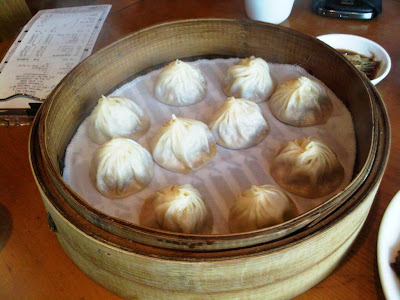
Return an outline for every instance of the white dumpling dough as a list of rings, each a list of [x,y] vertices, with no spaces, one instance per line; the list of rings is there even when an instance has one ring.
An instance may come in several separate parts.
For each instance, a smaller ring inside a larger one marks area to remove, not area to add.
[[[207,81],[198,68],[193,67],[189,64],[179,60],[175,60],[163,68],[157,79],[154,89],[155,98],[161,102],[169,105],[178,106],[184,106],[194,104],[200,102],[206,96],[207,86]]]
[[[232,96],[238,98],[245,98],[257,103],[259,102],[266,101],[272,93],[275,85],[273,79],[271,78],[268,63],[261,58],[256,58],[252,55],[250,58],[246,58],[241,60],[236,64],[228,69],[227,73],[223,81],[222,86],[224,93],[228,96]]]
[[[245,99],[230,97],[225,102],[217,111],[210,121],[209,126],[217,143],[224,147],[232,149],[242,149],[254,146],[263,140],[268,133],[269,129],[268,123],[262,114],[260,109],[256,103]]]
[[[291,80],[279,84],[268,103],[271,111],[275,117],[284,123],[295,126],[300,127],[312,126],[326,123],[330,116],[333,110],[333,105],[326,92],[324,87],[319,83],[304,76]]]
[[[210,227],[208,223],[208,211],[198,190],[188,183],[187,185],[169,185],[162,189],[153,196],[153,205],[157,223],[160,228],[166,230],[183,233],[202,233]]]
[[[149,128],[149,119],[145,111],[130,99],[123,97],[102,97],[92,112],[88,119],[87,131],[90,139],[97,144],[102,144],[116,137],[123,137],[135,139],[139,138],[146,133]]]
[[[269,185],[255,186],[253,185],[250,189],[243,191],[231,209],[230,213],[229,222],[230,229],[232,233],[252,231],[276,225],[282,223],[291,219],[298,215],[297,208],[293,202],[285,193],[275,186]]]
[[[171,171],[179,173],[189,173],[201,167],[211,160],[216,155],[216,144],[211,132],[206,124],[200,121],[183,118],[178,118],[173,114],[171,120],[162,126],[152,140],[152,152],[154,160],[162,167]]]
[[[275,181],[285,190],[296,195],[308,198],[319,198],[329,194],[338,188],[342,182],[344,177],[344,170],[336,155],[328,146],[318,139],[313,137],[304,137],[283,144],[277,155],[271,163],[270,172]]]
[[[146,149],[136,142],[132,140],[124,138],[115,138],[99,147],[95,152],[92,159],[90,171],[90,177],[93,183],[99,192],[105,196],[111,198],[123,198],[142,189],[147,186],[150,182],[154,172],[154,163],[150,154]]]

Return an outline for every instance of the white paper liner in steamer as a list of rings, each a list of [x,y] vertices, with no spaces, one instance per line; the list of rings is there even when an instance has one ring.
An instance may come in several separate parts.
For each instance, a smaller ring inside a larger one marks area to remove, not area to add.
[[[139,216],[143,203],[148,197],[168,184],[191,184],[199,190],[213,215],[213,234],[229,234],[228,222],[230,209],[238,194],[254,185],[272,184],[279,187],[269,173],[269,163],[283,142],[305,136],[316,136],[323,140],[337,155],[345,170],[345,179],[336,191],[324,197],[316,199],[307,199],[289,193],[301,214],[319,205],[346,187],[351,182],[356,152],[355,135],[351,115],[343,103],[326,87],[333,104],[333,113],[326,124],[302,128],[286,125],[277,120],[271,113],[267,102],[258,103],[270,125],[270,132],[262,142],[254,147],[242,150],[231,150],[218,146],[216,157],[205,166],[192,174],[179,174],[166,170],[155,164],[154,176],[150,184],[143,190],[124,199],[109,199],[103,196],[96,190],[89,177],[90,165],[93,153],[99,146],[89,139],[87,133],[87,119],[81,124],[71,142],[67,148],[63,176],[72,189],[96,209],[108,215],[133,223],[139,224]],[[189,63],[200,69],[207,80],[207,96],[201,103],[183,107],[169,106],[156,100],[153,95],[154,85],[160,70],[156,70],[135,79],[113,92],[111,96],[123,96],[133,100],[149,113],[150,129],[138,142],[150,151],[150,141],[157,130],[174,115],[194,119],[207,123],[213,113],[227,98],[220,85],[227,69],[240,59],[234,58],[230,59],[199,60]],[[277,83],[303,76],[317,80],[299,66],[275,64],[270,64],[270,73]]]

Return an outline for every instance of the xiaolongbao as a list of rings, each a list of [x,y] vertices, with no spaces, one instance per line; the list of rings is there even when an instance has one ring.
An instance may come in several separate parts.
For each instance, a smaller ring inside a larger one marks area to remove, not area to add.
[[[180,60],[177,60],[164,67],[158,77],[154,90],[156,99],[166,104],[176,106],[184,106],[200,102],[206,96],[207,82],[200,70]]]
[[[304,137],[286,143],[282,146],[277,155],[274,159],[271,164],[270,172],[272,176],[279,185],[287,191],[300,196],[308,198],[318,198],[326,195],[332,192],[339,187],[343,180],[344,176],[344,170],[336,155],[327,145],[315,138],[311,137]]]
[[[243,99],[236,99],[230,96],[213,117],[209,125],[210,128],[218,144],[224,147],[232,149],[241,149],[250,147],[256,145],[264,139],[268,132],[269,128],[266,120],[262,114],[260,109],[256,103]]]
[[[253,186],[250,189],[243,191],[231,209],[229,219],[229,226],[232,233],[251,231],[277,225],[293,218],[298,214],[297,209],[292,200],[281,190],[271,185]]]
[[[94,153],[91,164],[90,175],[92,181],[99,192],[105,196],[111,198],[123,198],[142,189],[148,185],[153,175],[154,169],[154,164],[150,153],[138,143],[132,140],[123,138],[115,138],[100,146]]]
[[[211,231],[211,227],[208,210],[207,209],[198,190],[189,184],[185,185],[169,185],[162,189],[153,196],[153,206],[155,214],[155,218],[158,225],[161,229],[177,232],[186,233],[206,233],[206,231]]]
[[[88,119],[88,134],[91,140],[98,144],[102,144],[115,137],[128,137],[133,139],[137,139],[146,133],[149,128],[149,120],[147,114],[139,106],[129,99],[122,97],[106,97],[102,96],[97,105],[91,114]]]
[[[243,98],[248,99],[257,103],[259,102],[266,101],[272,93],[274,89],[274,83],[270,75],[268,64],[261,58],[256,58],[253,56],[246,58],[241,60],[236,64],[228,69],[227,73],[223,81],[222,86],[224,93],[228,96],[232,96],[238,98]]]
[[[269,101],[269,106],[274,116],[282,122],[293,126],[302,127],[317,125],[326,123],[333,110],[333,106],[323,86],[317,82],[305,77],[299,77],[299,78],[280,83]]]
[[[201,167],[211,160],[216,155],[216,144],[211,132],[205,123],[196,120],[183,118],[178,118],[172,114],[172,119],[159,129],[152,141],[152,151],[154,160],[161,166],[171,171],[179,173],[189,173]]]

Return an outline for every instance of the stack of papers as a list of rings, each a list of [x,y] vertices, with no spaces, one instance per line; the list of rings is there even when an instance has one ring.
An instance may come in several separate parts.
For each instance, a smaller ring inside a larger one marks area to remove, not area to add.
[[[90,55],[106,18],[112,5],[97,5],[95,6],[88,6],[43,10],[38,12],[23,29],[0,64],[0,98],[6,98],[15,94],[24,93],[40,98],[45,99],[66,74],[82,60]],[[22,109],[29,108],[29,102],[36,102],[25,98],[15,98],[11,100],[0,102],[0,109]]]

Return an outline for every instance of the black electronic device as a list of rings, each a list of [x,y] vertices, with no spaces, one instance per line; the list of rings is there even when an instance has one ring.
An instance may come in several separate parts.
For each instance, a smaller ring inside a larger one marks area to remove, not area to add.
[[[382,12],[382,0],[313,0],[312,4],[312,8],[315,13],[323,16],[340,18],[347,19],[363,19],[361,20],[371,19],[375,17]]]

